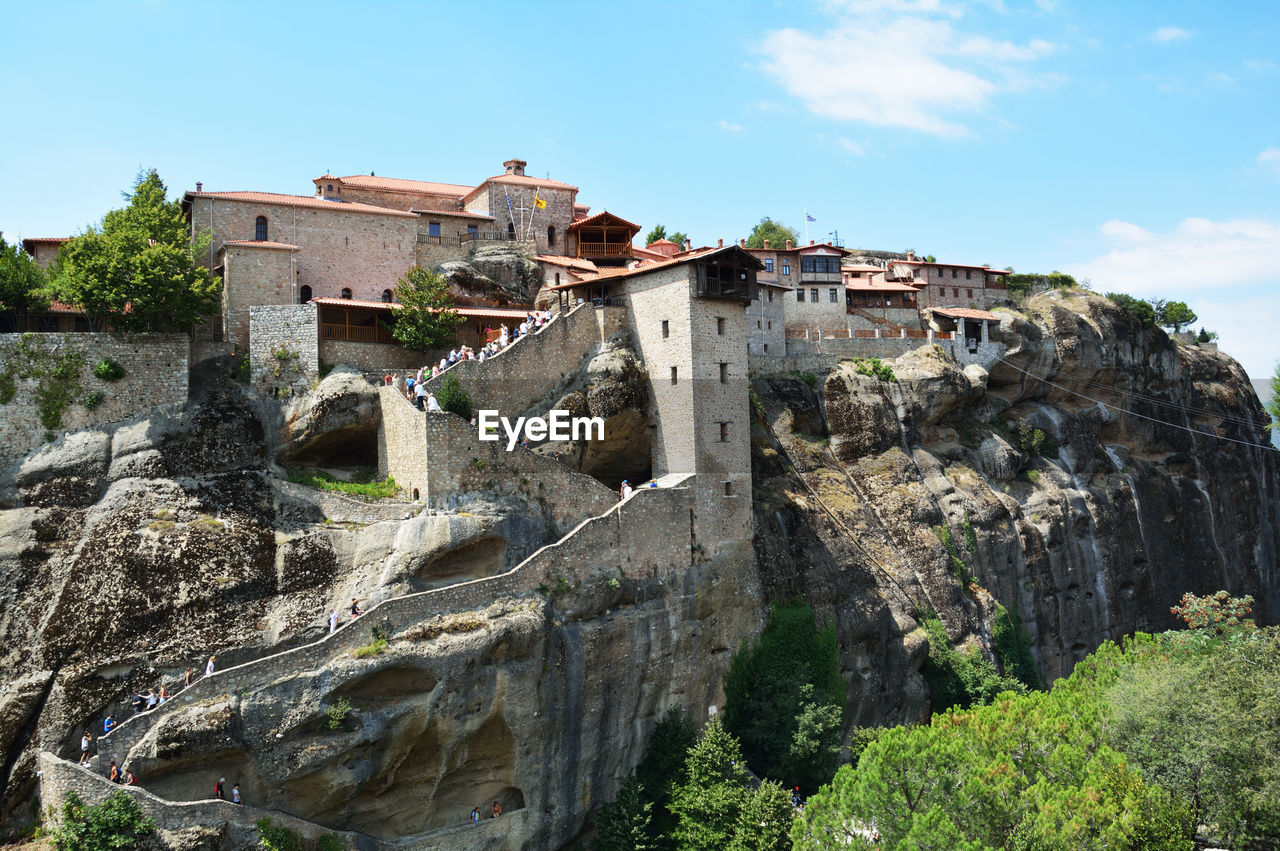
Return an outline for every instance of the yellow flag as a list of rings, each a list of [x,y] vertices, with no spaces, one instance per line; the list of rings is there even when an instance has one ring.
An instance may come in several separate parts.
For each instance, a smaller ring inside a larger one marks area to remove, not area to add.
[[[536,209],[545,209],[548,203],[544,200],[539,198],[535,198],[534,202]]]

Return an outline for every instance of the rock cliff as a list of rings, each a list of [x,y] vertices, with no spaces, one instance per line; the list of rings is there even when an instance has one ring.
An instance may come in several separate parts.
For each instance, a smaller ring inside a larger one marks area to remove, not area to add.
[[[1042,674],[1052,680],[1104,639],[1173,625],[1168,609],[1184,591],[1252,593],[1262,621],[1280,621],[1280,472],[1258,424],[1266,419],[1241,369],[1228,358],[1173,344],[1160,330],[1137,327],[1107,301],[1082,293],[1052,293],[1004,316],[1002,357],[965,368],[930,346],[890,362],[897,381],[885,382],[843,362],[820,374],[765,374],[752,382],[755,533],[751,558],[691,562],[675,572],[574,579],[389,632],[380,653],[335,652],[157,717],[128,757],[148,789],[173,801],[205,797],[211,774],[236,775],[260,805],[387,841],[459,823],[474,806],[498,800],[528,828],[491,847],[558,847],[569,842],[640,756],[660,712],[679,702],[701,717],[715,703],[731,651],[758,629],[769,601],[803,596],[838,627],[851,726],[917,720],[928,713],[929,687],[920,672],[929,647],[918,616],[936,611],[953,641],[991,654],[996,603],[1021,614]],[[192,403],[107,429],[69,434],[25,459],[0,481],[0,660],[0,732],[6,821],[15,826],[28,816],[38,749],[74,756],[79,732],[128,715],[127,697],[218,656],[219,668],[297,647],[326,633],[325,612],[360,596],[363,605],[503,572],[555,537],[536,511],[514,499],[471,503],[446,514],[399,501],[366,503],[284,482],[273,459],[333,454],[343,435],[364,440],[375,408],[357,376],[338,374],[305,404],[280,412],[228,379],[201,382]],[[612,464],[642,465],[648,450],[618,436],[647,416],[634,357],[612,340],[555,394],[615,422]],[[569,460],[587,471],[599,461],[584,453]]]

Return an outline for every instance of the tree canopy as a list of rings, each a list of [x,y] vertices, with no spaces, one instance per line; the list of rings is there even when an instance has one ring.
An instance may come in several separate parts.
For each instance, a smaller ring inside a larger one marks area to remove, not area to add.
[[[394,325],[392,329],[392,336],[407,349],[424,353],[452,342],[457,328],[464,321],[453,308],[454,301],[447,281],[442,275],[419,266],[413,266],[398,281],[394,289],[394,298],[401,306],[392,310]]]
[[[764,217],[755,225],[747,239],[746,244],[747,248],[763,248],[766,240],[770,242],[770,248],[783,248],[787,240],[791,240],[794,246],[799,244],[799,236],[797,231],[768,217]]]
[[[104,320],[117,329],[129,331],[187,330],[219,309],[218,283],[209,270],[196,262],[207,246],[208,234],[194,241],[189,239],[187,222],[178,202],[167,202],[165,186],[154,169],[138,176],[126,207],[106,213],[100,225],[68,241],[60,251],[53,288],[60,299],[80,306],[91,319]]]
[[[1160,299],[1152,303],[1155,314],[1156,323],[1163,327],[1172,328],[1176,334],[1180,332],[1182,327],[1193,324],[1198,318],[1197,314],[1185,303],[1180,301],[1167,301]]]
[[[1268,427],[1273,429],[1280,428],[1280,362],[1278,362],[1270,382],[1272,394],[1270,400],[1266,406],[1266,410],[1270,414],[1272,421]]]
[[[682,246],[687,237],[684,232],[676,231],[668,232],[663,224],[656,224],[647,235],[645,239],[645,246],[650,245],[655,242],[664,239],[670,240],[678,245]]]
[[[0,232],[0,311],[20,314],[46,311],[49,301],[44,270],[17,244],[8,244]]]
[[[1106,297],[1120,308],[1123,313],[1131,320],[1143,327],[1153,327],[1156,323],[1156,311],[1151,303],[1123,293],[1108,292]]]

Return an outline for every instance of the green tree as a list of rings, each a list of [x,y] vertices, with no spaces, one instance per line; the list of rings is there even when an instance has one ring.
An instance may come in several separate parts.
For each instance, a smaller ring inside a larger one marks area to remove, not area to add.
[[[738,817],[748,796],[748,776],[745,770],[741,747],[737,739],[725,729],[717,716],[705,726],[701,739],[689,750],[686,762],[686,780],[673,794],[672,809],[678,821],[675,833],[677,848],[690,851],[721,851],[729,846],[735,835]]]
[[[74,791],[66,793],[62,809],[62,822],[50,835],[58,851],[107,851],[111,849],[134,849],[155,830],[154,822],[144,814],[136,800],[126,792],[118,790],[101,803],[87,807]]]
[[[674,833],[678,818],[670,810],[674,790],[686,782],[687,776],[685,764],[688,752],[698,741],[698,730],[689,715],[679,705],[669,709],[655,727],[649,741],[646,755],[634,772],[653,804],[651,834],[661,844]]]
[[[1129,319],[1144,327],[1153,327],[1156,323],[1156,312],[1152,304],[1144,300],[1136,298],[1124,293],[1107,293],[1106,298],[1116,304]]]
[[[725,727],[741,739],[748,763],[758,772],[789,786],[798,785],[808,794],[831,778],[838,760],[843,719],[844,687],[839,675],[839,657],[833,624],[817,627],[812,609],[804,603],[772,607],[769,621],[757,640],[745,642],[733,659],[725,679]]]
[[[1208,331],[1202,327],[1199,332],[1196,339],[1198,343],[1208,343],[1215,342],[1219,336],[1217,331]]]
[[[645,238],[645,244],[646,246],[663,239],[667,239],[666,229],[664,225],[660,224],[656,224]]]
[[[766,781],[746,796],[739,812],[733,838],[728,847],[729,851],[782,851],[791,848],[790,832],[795,816],[795,809],[791,803],[789,793],[780,784],[773,781]]]
[[[763,248],[766,240],[770,242],[771,247],[781,249],[787,240],[791,240],[794,245],[799,245],[799,236],[796,230],[773,220],[766,216],[753,228],[746,242],[747,248]]]
[[[1177,334],[1183,326],[1189,325],[1197,321],[1198,317],[1194,311],[1190,309],[1186,303],[1179,301],[1170,301],[1158,300],[1152,304],[1155,311],[1156,323],[1163,327],[1172,328]]]
[[[392,336],[407,349],[424,353],[453,341],[458,326],[464,321],[453,308],[454,301],[447,280],[440,274],[416,265],[397,281],[393,295],[400,306],[392,310],[394,325],[392,329]]]
[[[8,245],[0,232],[0,311],[17,315],[44,312],[50,306],[44,270],[16,244]]]
[[[470,420],[472,412],[472,400],[469,394],[463,389],[459,380],[455,374],[451,373],[444,378],[437,396],[437,401],[443,411],[454,413],[466,420]]]
[[[651,812],[653,805],[649,799],[642,784],[632,775],[623,784],[616,798],[603,806],[594,821],[597,831],[591,845],[592,851],[655,851],[658,847],[651,834]]]
[[[166,201],[166,189],[155,169],[138,176],[126,207],[106,213],[101,224],[70,240],[61,248],[53,287],[59,299],[79,305],[91,319],[108,321],[115,328],[128,331],[187,330],[219,309],[218,283],[209,270],[196,262],[208,246],[208,233],[193,241],[188,236],[188,226],[179,203]]]
[[[689,239],[688,235],[685,232],[675,231],[667,236],[668,239],[675,243],[683,249],[685,244]]]

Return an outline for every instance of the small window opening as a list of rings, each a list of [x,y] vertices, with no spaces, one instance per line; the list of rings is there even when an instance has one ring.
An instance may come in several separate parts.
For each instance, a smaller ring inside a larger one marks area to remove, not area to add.
[[[719,422],[719,438],[720,442],[728,442],[728,422]]]
[[[304,285],[299,288],[299,303],[305,304],[312,299],[312,288],[308,285]]]
[[[725,317],[716,317],[716,326],[718,335],[723,335],[725,332]]]
[[[720,383],[727,383],[728,379],[728,363],[721,362],[719,366]]]
[[[671,384],[674,385],[678,383],[678,375],[676,366],[672,366],[670,369],[670,376]]]
[[[390,289],[383,289],[381,299],[383,303],[392,303],[393,294]]]
[[[349,288],[343,288],[340,293],[340,297],[343,299],[352,299],[352,290]]]
[[[669,337],[669,320],[661,320],[661,332],[664,339]],[[673,378],[674,376],[674,367],[673,369]]]
[[[267,241],[268,237],[268,219],[264,216],[258,216],[255,221],[255,241]]]

